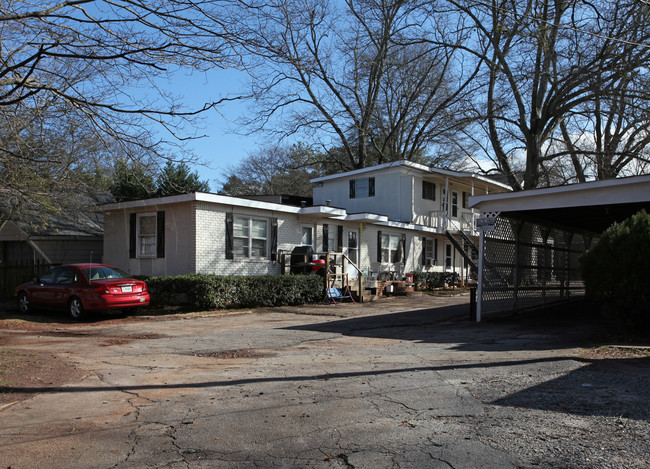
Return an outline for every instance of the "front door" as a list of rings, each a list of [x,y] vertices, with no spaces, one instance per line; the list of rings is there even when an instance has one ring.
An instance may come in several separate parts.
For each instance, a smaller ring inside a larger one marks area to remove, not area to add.
[[[346,254],[349,260],[353,263],[358,266],[359,262],[358,235],[358,230],[349,230],[347,237],[347,250]],[[358,270],[348,264],[347,271],[350,278],[358,278]]]
[[[445,243],[445,271],[449,271],[453,270],[453,247],[451,244],[447,243],[446,245]]]

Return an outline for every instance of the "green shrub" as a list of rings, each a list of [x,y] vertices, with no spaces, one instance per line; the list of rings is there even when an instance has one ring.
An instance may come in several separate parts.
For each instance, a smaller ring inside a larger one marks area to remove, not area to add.
[[[250,277],[238,276],[221,276],[209,274],[190,274],[188,275],[153,277],[146,279],[151,297],[151,304],[158,307],[173,304],[186,304],[195,309],[266,307],[315,303],[322,300],[324,287],[322,278],[317,276],[301,275],[282,276],[278,275],[254,276]]]
[[[433,290],[437,288],[441,288],[447,285],[453,285],[460,280],[458,273],[452,272],[414,272],[414,276],[413,280],[417,290]]]
[[[650,216],[643,210],[621,223],[615,223],[604,232],[599,242],[588,251],[581,259],[581,268],[588,297],[601,307],[601,311],[608,316],[617,320],[622,327],[634,329],[638,332],[650,333],[650,282],[647,277],[650,272]]]

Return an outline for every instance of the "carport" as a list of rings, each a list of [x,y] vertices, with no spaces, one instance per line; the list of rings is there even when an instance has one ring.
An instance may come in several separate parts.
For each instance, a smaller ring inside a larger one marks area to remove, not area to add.
[[[491,314],[528,310],[584,296],[584,286],[579,268],[579,258],[599,237],[602,232],[613,223],[622,221],[642,209],[650,212],[650,175],[640,176],[517,192],[470,197],[469,205],[482,211],[476,227],[480,231],[477,321]]]

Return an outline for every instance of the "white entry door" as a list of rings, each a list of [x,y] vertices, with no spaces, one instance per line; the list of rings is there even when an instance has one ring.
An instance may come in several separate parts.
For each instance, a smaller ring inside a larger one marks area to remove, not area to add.
[[[358,235],[358,230],[350,230],[347,234],[347,250],[346,254],[349,259],[353,263],[358,266],[359,260]],[[347,272],[350,278],[358,278],[358,271],[352,266],[348,265]]]

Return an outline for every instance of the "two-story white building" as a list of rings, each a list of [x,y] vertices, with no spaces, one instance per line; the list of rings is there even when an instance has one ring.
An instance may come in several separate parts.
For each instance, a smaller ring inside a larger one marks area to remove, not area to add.
[[[405,160],[314,179],[313,206],[294,206],[205,193],[195,193],[104,205],[105,223],[104,261],[122,268],[134,275],[170,275],[192,273],[209,273],[229,275],[279,274],[281,255],[291,251],[297,246],[310,246],[316,253],[343,252],[369,279],[382,272],[391,272],[396,278],[413,271],[453,271],[464,277],[469,271],[471,263],[461,253],[476,236],[474,223],[477,213],[468,207],[468,197],[510,190],[506,185],[475,174],[435,169]]]

